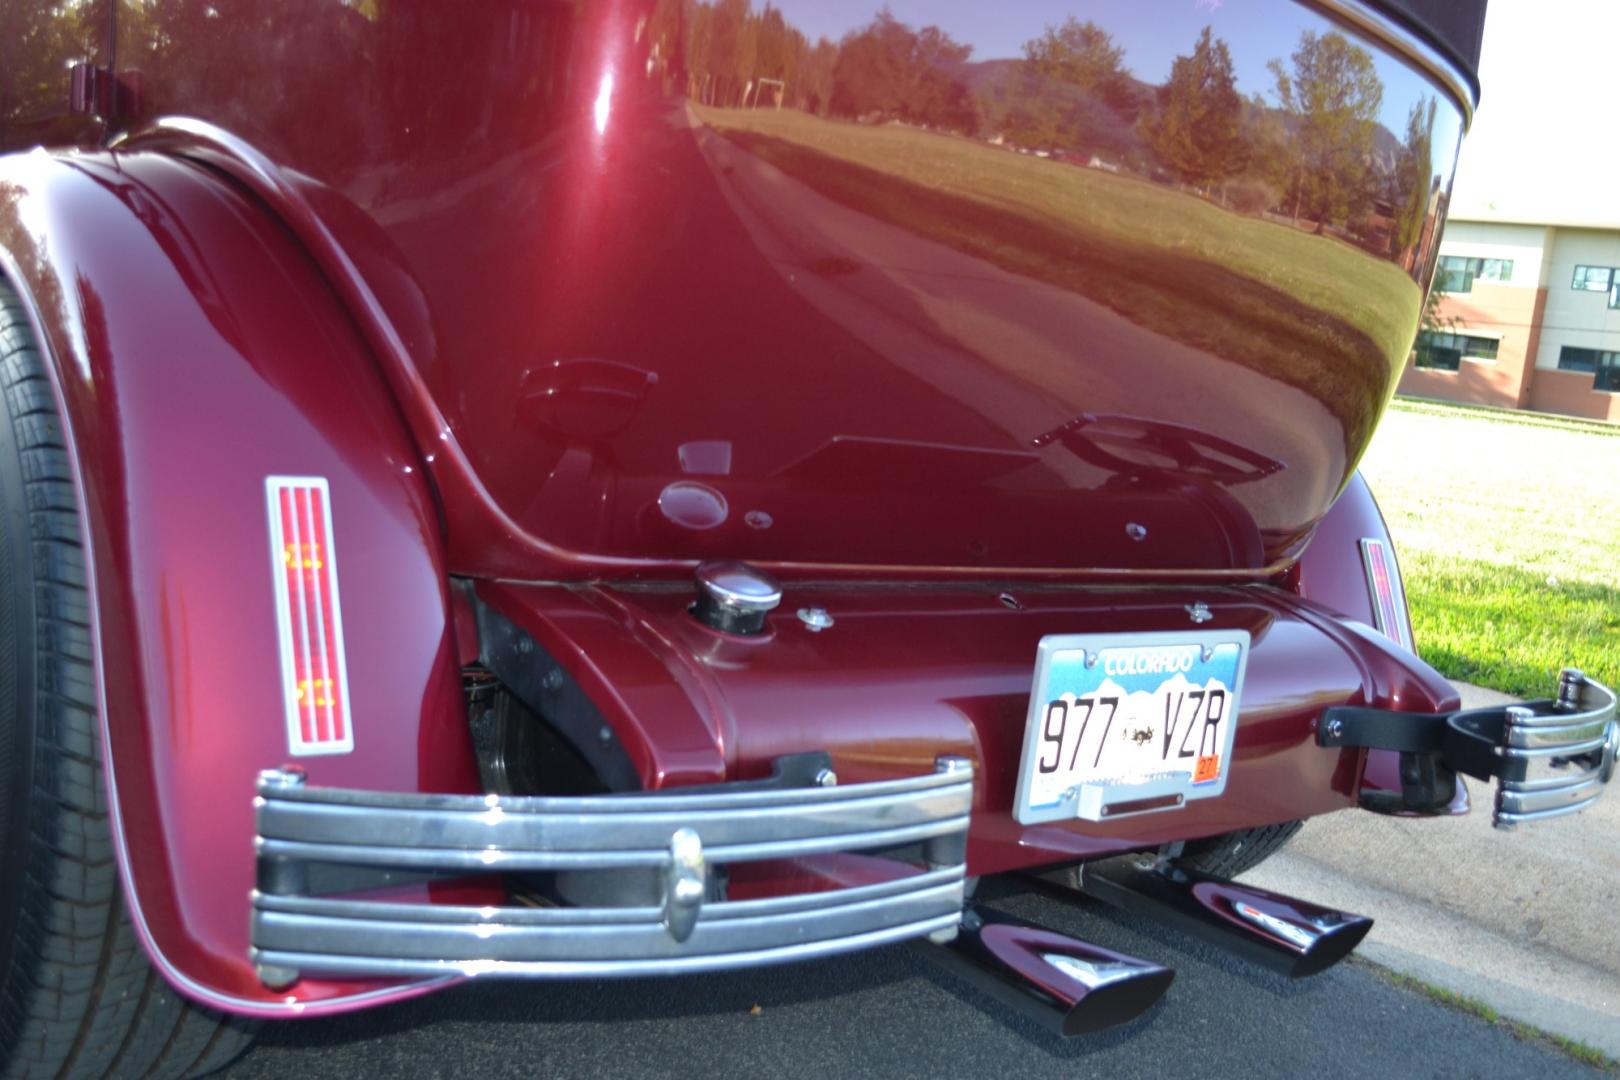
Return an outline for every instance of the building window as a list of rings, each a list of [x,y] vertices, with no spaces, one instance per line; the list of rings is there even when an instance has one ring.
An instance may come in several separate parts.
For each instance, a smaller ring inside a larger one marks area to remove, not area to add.
[[[1454,293],[1469,293],[1475,280],[1504,282],[1511,279],[1514,260],[1442,255],[1439,259],[1436,288],[1443,292]]]
[[[1415,366],[1453,371],[1459,370],[1461,360],[1465,358],[1495,362],[1499,344],[1496,339],[1465,335],[1422,331],[1417,337]]]
[[[1571,288],[1583,291],[1610,292],[1613,268],[1608,267],[1576,265]]]
[[[1606,351],[1569,346],[1563,346],[1560,351],[1558,366],[1561,370],[1593,374],[1595,390],[1620,394],[1620,352]]]

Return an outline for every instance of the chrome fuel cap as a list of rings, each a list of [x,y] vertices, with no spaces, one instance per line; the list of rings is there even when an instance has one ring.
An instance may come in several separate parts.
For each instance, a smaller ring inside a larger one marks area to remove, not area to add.
[[[695,575],[698,597],[693,613],[702,622],[714,630],[745,635],[763,632],[766,615],[780,604],[782,597],[780,584],[770,575],[743,562],[727,560],[706,562],[698,566]]]

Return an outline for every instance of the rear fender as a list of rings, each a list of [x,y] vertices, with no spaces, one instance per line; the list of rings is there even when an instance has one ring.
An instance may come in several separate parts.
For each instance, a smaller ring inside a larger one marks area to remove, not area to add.
[[[1321,523],[1298,564],[1298,590],[1302,596],[1372,628],[1376,621],[1361,540],[1368,539],[1384,542],[1387,552],[1396,550],[1369,484],[1357,471]],[[1361,784],[1363,795],[1402,791],[1398,752],[1369,750]],[[1461,778],[1457,781],[1457,795],[1445,812],[1456,815],[1468,812],[1469,801]],[[1436,712],[1460,708],[1460,697],[1450,688],[1435,701]],[[1410,610],[1402,612],[1410,625]],[[1401,592],[1402,605],[1406,604],[1404,588]]]
[[[297,759],[313,784],[410,791],[477,791],[448,600],[440,521],[413,444],[355,328],[306,254],[257,202],[201,166],[153,153],[51,155],[42,151],[0,159],[0,268],[24,296],[52,369],[73,452],[92,600],[92,625],[114,846],[132,920],[155,965],[181,991],[204,1004],[238,1013],[268,1015],[332,1011],[418,992],[427,985],[305,980],[282,992],[266,991],[248,961],[248,899],[255,873],[253,792],[256,772],[291,761],[280,663],[266,496],[267,476],[323,477],[329,485],[333,545],[342,560],[341,613],[352,714],[352,751]]]

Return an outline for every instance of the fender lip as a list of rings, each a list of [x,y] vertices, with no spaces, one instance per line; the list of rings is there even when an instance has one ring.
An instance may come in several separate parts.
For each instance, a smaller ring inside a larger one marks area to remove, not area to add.
[[[126,837],[111,744],[102,643],[101,603],[88,521],[89,508],[76,433],[61,382],[58,356],[18,261],[7,247],[0,246],[0,272],[17,294],[45,361],[53,398],[66,440],[88,596],[89,632],[98,716],[97,720],[108,809],[108,823],[122,894],[137,939],[153,967],[179,992],[195,1002],[230,1014],[248,1017],[310,1017],[339,1014],[381,1004],[414,998],[463,980],[456,976],[420,979],[315,1001],[301,1001],[289,995],[279,1003],[226,994],[196,981],[175,965],[157,944],[133,882],[132,861]]]

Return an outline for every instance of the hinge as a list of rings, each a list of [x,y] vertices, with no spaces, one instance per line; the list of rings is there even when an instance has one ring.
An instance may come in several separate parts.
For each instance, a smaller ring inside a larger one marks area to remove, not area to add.
[[[119,117],[132,118],[140,115],[140,78],[137,72],[115,73],[109,69],[84,61],[73,63],[70,69],[69,109],[72,114],[93,117],[109,121]]]
[[[87,62],[76,62],[70,68],[70,112],[75,115],[106,117],[111,113],[114,102],[112,73],[106,69]]]

